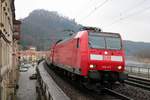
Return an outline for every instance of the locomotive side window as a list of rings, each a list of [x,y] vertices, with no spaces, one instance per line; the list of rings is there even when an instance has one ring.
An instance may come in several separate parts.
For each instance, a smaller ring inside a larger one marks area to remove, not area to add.
[[[102,33],[103,34],[99,33],[90,33],[89,36],[89,47],[91,48],[106,49],[111,49],[120,50],[122,48],[121,45],[121,39],[119,35],[114,34],[110,34],[106,33],[108,34]]]
[[[81,47],[80,46],[79,42],[79,38],[77,38],[77,48]]]

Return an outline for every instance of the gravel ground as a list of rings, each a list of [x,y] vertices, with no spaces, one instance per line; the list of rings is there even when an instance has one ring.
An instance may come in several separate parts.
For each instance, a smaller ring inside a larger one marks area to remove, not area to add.
[[[57,75],[56,76],[54,72],[50,70],[50,74],[51,74],[53,78],[56,82],[69,97],[71,97],[71,100],[104,100],[108,99],[111,100],[107,95],[103,95],[95,96],[89,94],[84,91],[81,91],[81,90],[74,87],[70,84],[65,81],[58,76]],[[128,85],[122,85],[114,89],[115,91],[130,97],[131,98],[133,98],[135,100],[150,100],[150,91],[149,91],[139,88]]]
[[[49,73],[58,85],[68,96],[69,98],[70,96],[71,100],[96,100],[92,98],[94,97],[89,96],[86,94],[81,93],[78,89],[74,89],[76,88],[74,87],[70,84],[65,81],[53,72],[52,70],[48,69],[47,69]]]
[[[94,93],[83,90],[80,89],[72,85],[61,78],[52,71],[48,69],[47,69],[52,77],[64,92],[69,96],[71,100],[107,100],[112,100],[111,97],[112,99],[111,95],[110,97],[107,95],[94,95]],[[35,89],[35,84],[36,80],[29,80],[29,76],[33,73],[35,72],[33,67],[32,67],[26,72],[21,72],[20,75],[19,84],[19,88],[17,94],[17,100],[36,100],[37,98],[36,92]],[[117,88],[114,88],[114,90],[120,93],[130,97],[134,99],[135,100],[150,100],[150,91],[145,90],[140,88],[138,88],[128,85],[122,85]]]
[[[120,93],[130,97],[134,99],[135,100],[150,100],[150,91],[149,91],[139,88],[128,85],[122,86],[124,85],[117,87],[119,88],[114,89],[115,91],[120,92]]]
[[[49,73],[61,89],[65,92],[68,97],[70,97],[71,100],[111,100],[115,99],[116,100],[115,98],[109,95],[105,94],[102,95],[96,94],[93,92],[87,90],[87,89],[85,90],[81,89],[78,87],[74,86],[74,83],[73,85],[68,82],[67,81],[62,79],[62,78],[59,77],[61,76],[56,75],[53,71],[46,67],[45,67]]]
[[[83,90],[79,89],[78,89],[67,82],[54,73],[53,71],[49,70],[49,72],[53,78],[60,87],[71,99],[72,100],[107,100],[105,99],[113,100],[108,98],[110,97],[107,95],[102,95],[96,96],[98,95],[93,95],[91,91],[91,95],[90,92],[81,91]],[[115,91],[130,97],[131,98],[133,98],[135,100],[150,100],[150,91],[149,91],[139,88],[128,85],[124,84],[126,85],[120,85],[120,86],[116,88],[116,86],[114,89]]]
[[[32,67],[30,68],[29,68],[27,72],[20,72],[19,82],[18,85],[19,83],[19,88],[17,92],[17,100],[36,100],[37,98],[35,86],[36,86],[36,80],[29,80],[29,76],[31,76],[35,71],[36,70]]]

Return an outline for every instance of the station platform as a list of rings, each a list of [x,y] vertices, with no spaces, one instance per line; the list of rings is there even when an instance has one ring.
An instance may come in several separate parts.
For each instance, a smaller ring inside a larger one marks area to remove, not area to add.
[[[31,66],[32,67],[28,68],[28,71],[24,72],[20,72],[19,83],[18,82],[19,88],[17,91],[17,100],[37,100],[36,87],[36,80],[30,80],[29,78],[34,72],[35,74],[35,67]]]

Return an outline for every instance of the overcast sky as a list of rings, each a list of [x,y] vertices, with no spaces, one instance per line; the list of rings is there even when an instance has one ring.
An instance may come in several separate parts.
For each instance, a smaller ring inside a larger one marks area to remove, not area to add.
[[[15,0],[16,12],[16,18],[18,19],[22,18],[27,17],[29,13],[36,9],[45,9],[51,11],[56,11],[60,14],[76,20],[76,22],[82,24],[82,25],[93,26],[99,27],[103,29],[103,31],[117,32],[120,33],[125,40],[139,41],[150,42],[150,0]]]

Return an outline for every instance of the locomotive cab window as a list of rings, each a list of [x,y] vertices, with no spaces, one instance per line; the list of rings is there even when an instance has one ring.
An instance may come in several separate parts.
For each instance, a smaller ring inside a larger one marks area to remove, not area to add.
[[[106,45],[108,46],[105,46],[109,49],[115,49],[120,50],[121,48],[121,39],[119,38],[107,37],[106,40]]]
[[[93,35],[89,37],[89,47],[92,48],[98,48],[105,49],[105,41],[104,37],[100,37],[94,36]]]
[[[89,43],[88,43],[90,48],[105,49],[109,49],[118,50],[122,49],[121,39],[119,35],[117,34],[103,33],[89,33]]]

